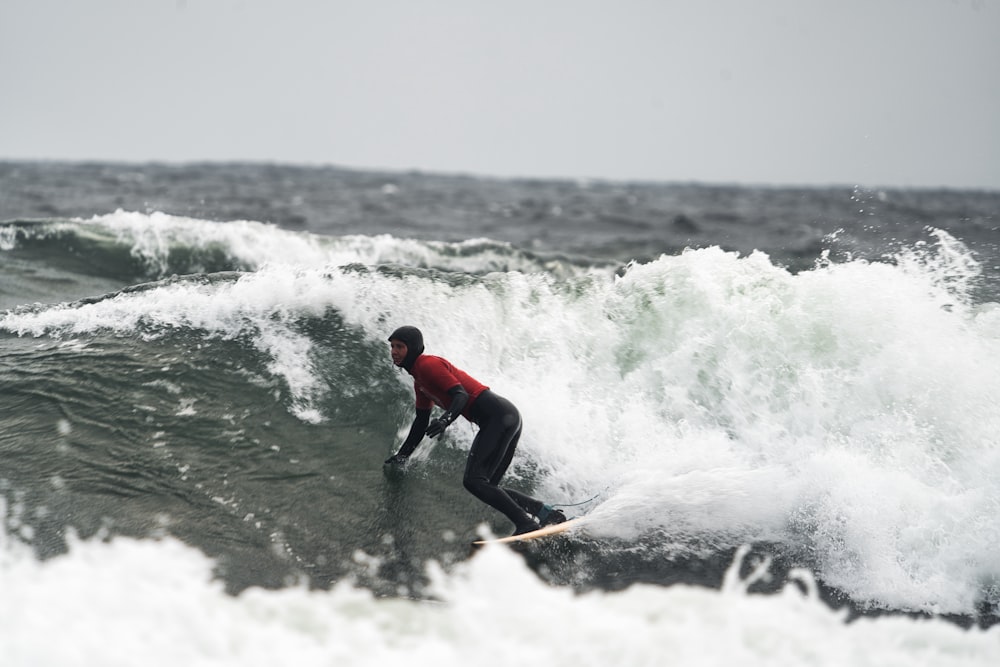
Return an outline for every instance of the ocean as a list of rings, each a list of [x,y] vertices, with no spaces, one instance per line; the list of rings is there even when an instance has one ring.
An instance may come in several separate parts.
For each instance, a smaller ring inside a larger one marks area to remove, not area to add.
[[[133,164],[2,162],[0,177],[0,665],[380,665],[397,658],[414,665],[502,664],[577,665],[997,665],[1000,647],[1000,192],[508,179],[267,164]],[[519,546],[471,547],[478,537],[510,533],[506,519],[465,492],[460,481],[474,428],[463,420],[420,448],[404,470],[382,470],[412,420],[412,385],[390,361],[386,336],[403,323],[422,328],[429,353],[446,357],[520,406],[525,432],[505,482],[587,520],[580,531]]]

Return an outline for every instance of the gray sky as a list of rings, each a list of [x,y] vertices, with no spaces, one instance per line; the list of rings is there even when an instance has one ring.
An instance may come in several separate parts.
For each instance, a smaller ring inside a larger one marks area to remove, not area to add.
[[[1000,0],[327,0],[0,0],[0,158],[144,161],[251,160],[491,175],[749,183],[1000,188]]]

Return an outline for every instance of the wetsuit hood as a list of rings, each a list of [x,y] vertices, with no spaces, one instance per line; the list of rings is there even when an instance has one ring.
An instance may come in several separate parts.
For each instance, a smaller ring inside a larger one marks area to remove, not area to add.
[[[405,370],[410,371],[418,356],[424,352],[423,336],[420,330],[412,326],[402,326],[395,330],[388,338],[389,341],[397,340],[404,343],[407,347],[407,353],[401,365]]]

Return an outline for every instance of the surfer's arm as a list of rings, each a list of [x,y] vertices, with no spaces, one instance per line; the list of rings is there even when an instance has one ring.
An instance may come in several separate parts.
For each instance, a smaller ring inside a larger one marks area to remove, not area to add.
[[[439,417],[432,422],[426,429],[426,435],[433,438],[443,433],[445,429],[461,415],[469,400],[469,396],[460,383],[447,391],[452,399],[448,409]]]
[[[417,409],[414,419],[409,432],[397,453],[385,461],[386,464],[400,463],[404,463],[414,451],[420,443],[429,424],[431,411],[430,409]]]

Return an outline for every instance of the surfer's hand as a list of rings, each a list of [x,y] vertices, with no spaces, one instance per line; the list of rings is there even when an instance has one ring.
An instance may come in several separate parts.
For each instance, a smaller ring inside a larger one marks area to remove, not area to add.
[[[431,422],[425,432],[428,437],[434,438],[442,434],[449,425],[450,425],[451,421],[444,417],[440,417]]]
[[[385,460],[384,465],[395,466],[400,466],[406,463],[408,459],[406,455],[398,453]]]

